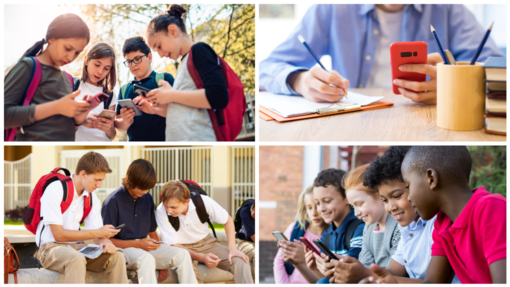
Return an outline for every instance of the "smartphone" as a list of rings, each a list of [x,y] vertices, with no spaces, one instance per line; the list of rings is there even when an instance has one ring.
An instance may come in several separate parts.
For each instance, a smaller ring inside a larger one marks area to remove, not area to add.
[[[153,243],[157,244],[162,244],[164,242],[162,241],[157,241]]]
[[[135,112],[135,116],[141,116],[142,114],[142,113],[133,102],[131,99],[127,99],[123,100],[119,100],[118,103],[121,107],[125,107],[129,109],[133,109]]]
[[[135,85],[134,83],[133,88],[134,93],[144,96],[146,96],[147,93],[151,91],[151,90],[144,87],[140,86],[136,84]]]
[[[125,227],[126,224],[125,223],[120,225],[116,227],[114,228],[117,229],[117,230],[122,228]]]
[[[288,241],[288,240],[284,234],[282,233],[284,232],[279,231],[276,231],[272,232],[273,236],[277,239],[277,241],[283,240]]]
[[[315,253],[319,255],[320,255],[320,252],[309,240],[304,237],[299,237],[300,241],[310,250],[311,250]]]
[[[340,260],[339,259],[336,255],[337,254],[332,253],[329,249],[323,242],[318,239],[312,241],[318,246],[321,251],[332,259]]]
[[[107,94],[103,93],[100,93],[96,95],[87,99],[86,102],[90,103],[92,109],[98,106],[100,103],[109,99],[109,97]]]
[[[115,111],[107,110],[106,109],[102,111],[101,112],[98,116],[98,117],[102,117],[110,119],[113,119],[115,117],[116,113]]]
[[[418,73],[401,71],[399,69],[400,66],[406,64],[427,64],[427,44],[422,41],[417,41],[415,42],[399,42],[391,44],[390,47],[391,67],[392,73],[392,84],[395,79],[399,79],[418,82],[422,82],[426,80],[426,75]],[[394,94],[400,94],[400,91],[398,90],[399,86],[393,84],[393,90]]]

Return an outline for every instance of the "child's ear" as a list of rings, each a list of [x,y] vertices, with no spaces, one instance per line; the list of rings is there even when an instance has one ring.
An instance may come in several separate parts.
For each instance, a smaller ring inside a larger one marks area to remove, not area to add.
[[[168,34],[174,37],[174,38],[178,36],[179,32],[177,27],[174,25],[170,24],[169,26],[168,24]]]
[[[438,173],[433,169],[427,169],[426,175],[427,177],[427,181],[429,185],[430,190],[433,190],[437,188],[438,186]]]
[[[147,56],[149,60],[149,63],[152,63],[152,53],[149,53]]]

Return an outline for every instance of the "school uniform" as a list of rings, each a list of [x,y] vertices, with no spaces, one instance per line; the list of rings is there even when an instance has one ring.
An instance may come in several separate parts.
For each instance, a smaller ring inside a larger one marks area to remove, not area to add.
[[[154,202],[152,196],[148,193],[139,198],[133,198],[124,186],[122,186],[110,194],[103,203],[102,213],[104,225],[109,224],[116,226],[126,224],[117,235],[113,237],[114,239],[127,240],[139,240],[147,237],[150,232],[155,232],[157,227],[154,212]],[[155,271],[165,269],[175,269],[178,275],[179,283],[190,284],[198,284],[195,274],[193,274],[192,261],[190,255],[186,250],[162,244],[158,249],[150,251],[146,251],[140,248],[131,247],[122,249],[131,263],[127,267],[127,269],[137,270],[138,280],[140,284],[157,284],[157,280]]]
[[[236,234],[236,238],[237,248],[249,257],[251,264],[253,277],[255,273],[254,266],[255,268],[255,244],[251,238],[251,236],[255,235],[255,219],[251,215],[251,209],[252,203],[244,204],[239,211],[240,219],[242,223],[240,230]]]
[[[221,260],[217,267],[233,273],[236,284],[253,283],[249,264],[239,257],[232,257],[232,267],[229,263],[228,258],[229,249],[225,246],[220,244],[217,239],[210,235],[207,223],[201,223],[194,204],[190,199],[186,215],[178,215],[180,227],[177,232],[168,220],[168,215],[162,202],[156,210],[156,219],[161,232],[163,242],[168,245],[179,244],[192,251],[203,254],[212,253],[218,256]],[[212,221],[222,224],[226,224],[229,218],[229,213],[210,197],[202,195],[202,199],[204,203],[207,213]],[[194,269],[197,270],[198,261],[194,260]],[[203,284],[203,280],[197,274],[197,280]]]
[[[494,262],[506,258],[506,198],[498,194],[490,194],[483,186],[473,190],[472,197],[454,222],[443,212],[439,212],[435,224],[435,230],[432,236],[434,241],[432,245],[432,256],[446,256],[459,279],[463,284],[484,283],[493,283],[489,267]]]
[[[80,222],[83,216],[84,208],[84,196],[90,196],[92,201],[92,208],[89,214],[84,221],[85,225],[84,230],[92,230],[100,228],[103,224],[100,212],[99,201],[95,193],[86,191],[86,189],[79,197],[75,189],[73,201],[64,214],[62,214],[60,205],[63,197],[63,188],[60,181],[56,181],[48,185],[40,200],[41,204],[40,216],[43,218],[39,224],[36,233],[36,243],[39,247],[38,257],[44,268],[56,271],[65,275],[65,283],[85,283],[86,270],[100,273],[104,272],[108,273],[108,282],[117,284],[122,283],[127,284],[126,263],[125,257],[123,253],[119,251],[113,254],[103,253],[100,257],[90,260],[77,250],[86,246],[82,241],[74,242],[57,242],[52,233],[50,225],[60,225],[67,230],[80,230]]]

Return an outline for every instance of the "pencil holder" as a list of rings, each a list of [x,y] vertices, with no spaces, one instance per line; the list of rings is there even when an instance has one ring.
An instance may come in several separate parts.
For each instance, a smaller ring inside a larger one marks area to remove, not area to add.
[[[469,66],[469,62],[457,62],[457,65],[445,65],[441,63],[437,65],[437,126],[445,129],[454,130],[477,130],[484,128],[485,98],[485,88],[483,63],[478,63]]]

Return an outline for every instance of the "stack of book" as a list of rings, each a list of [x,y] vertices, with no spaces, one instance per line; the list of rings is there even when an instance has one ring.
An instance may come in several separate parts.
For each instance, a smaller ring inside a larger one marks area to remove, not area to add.
[[[485,122],[486,122],[484,131],[487,133],[506,136],[506,57],[490,57],[483,66],[485,70],[486,92],[486,105]]]

